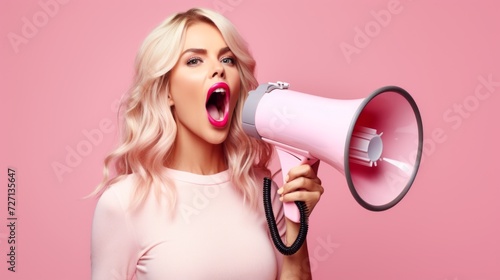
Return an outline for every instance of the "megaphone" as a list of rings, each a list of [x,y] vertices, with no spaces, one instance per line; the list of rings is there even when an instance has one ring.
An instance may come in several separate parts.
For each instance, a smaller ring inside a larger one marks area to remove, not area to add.
[[[422,157],[423,135],[422,120],[416,103],[409,93],[400,87],[388,86],[376,90],[365,99],[340,100],[327,98],[290,90],[287,82],[262,84],[250,93],[244,105],[242,120],[243,129],[249,135],[275,145],[284,177],[292,167],[304,162],[310,164],[323,161],[341,172],[345,177],[351,193],[358,203],[368,210],[377,211],[387,210],[397,204],[407,193],[414,181]],[[300,215],[296,206],[292,203],[284,203],[284,212],[286,217],[295,222],[299,221]]]

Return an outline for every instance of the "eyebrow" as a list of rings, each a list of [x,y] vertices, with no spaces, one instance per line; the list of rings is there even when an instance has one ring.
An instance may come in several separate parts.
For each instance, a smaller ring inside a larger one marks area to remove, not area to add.
[[[207,54],[207,50],[206,49],[198,48],[188,48],[190,49],[186,49],[182,54],[183,55],[186,53],[190,52],[202,54]],[[229,47],[224,47],[219,50],[218,56],[219,56],[227,52],[229,52],[231,51]]]

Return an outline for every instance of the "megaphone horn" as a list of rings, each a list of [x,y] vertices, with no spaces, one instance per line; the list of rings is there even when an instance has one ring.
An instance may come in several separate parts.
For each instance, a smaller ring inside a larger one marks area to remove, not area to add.
[[[360,205],[369,210],[380,211],[393,207],[404,197],[413,183],[421,160],[423,141],[423,130],[421,117],[417,105],[409,93],[400,87],[388,86],[378,89],[365,99],[340,100],[327,98],[289,90],[289,84],[282,82],[262,84],[250,93],[244,105],[242,120],[243,129],[248,135],[272,143],[277,149],[284,178],[292,167],[304,162],[310,164],[320,161],[325,162],[344,174],[352,195]],[[298,223],[300,216],[295,205],[290,203],[283,205],[286,217]]]

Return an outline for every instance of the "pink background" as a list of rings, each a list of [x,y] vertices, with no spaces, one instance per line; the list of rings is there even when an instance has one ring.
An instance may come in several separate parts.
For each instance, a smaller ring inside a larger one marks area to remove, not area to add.
[[[283,80],[290,82],[294,90],[335,98],[363,98],[379,87],[394,84],[407,89],[417,101],[423,117],[426,144],[421,168],[414,185],[403,201],[393,209],[380,213],[366,211],[354,201],[340,172],[324,164],[318,170],[326,191],[310,222],[309,246],[315,279],[354,279],[461,280],[500,279],[500,190],[498,180],[500,151],[497,143],[500,97],[500,30],[499,5],[494,1],[446,1],[377,0],[373,1],[260,1],[238,0],[160,1],[109,1],[1,0],[0,5],[2,116],[0,214],[0,279],[90,279],[89,245],[90,228],[95,200],[81,200],[100,181],[103,158],[116,142],[115,104],[130,83],[134,57],[139,45],[151,29],[172,13],[196,6],[225,9],[224,13],[237,27],[249,43],[258,63],[258,78],[260,82]],[[17,273],[7,272],[7,167],[15,167],[17,174]],[[379,24],[376,19],[383,9],[392,16]],[[67,172],[57,175],[53,168],[54,164],[67,167]],[[481,85],[481,77],[495,81],[489,88]],[[357,52],[345,54],[340,47],[347,45]],[[70,152],[77,150],[82,154],[79,160]],[[43,3],[58,3],[44,10]],[[17,43],[11,43],[12,36],[17,36]],[[86,139],[93,134],[93,143]]]

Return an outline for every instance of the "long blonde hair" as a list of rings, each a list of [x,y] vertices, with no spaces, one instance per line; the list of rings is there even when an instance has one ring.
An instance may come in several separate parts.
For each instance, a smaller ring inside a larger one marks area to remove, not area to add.
[[[136,174],[138,180],[133,202],[136,206],[143,202],[152,187],[157,195],[161,192],[161,186],[166,185],[171,203],[175,204],[175,189],[161,173],[175,140],[177,128],[167,100],[170,71],[179,59],[182,49],[182,43],[188,26],[197,22],[205,22],[213,25],[219,30],[228,46],[235,56],[241,81],[239,100],[234,111],[229,134],[222,146],[234,184],[252,205],[256,207],[259,188],[262,182],[256,182],[254,168],[261,168],[269,172],[267,166],[272,155],[272,147],[264,142],[248,137],[241,128],[241,114],[248,91],[256,88],[258,84],[254,74],[256,64],[248,49],[247,45],[230,21],[223,16],[211,10],[199,8],[194,8],[185,12],[172,15],[152,31],[144,41],[137,55],[135,65],[135,79],[128,95],[121,104],[119,113],[123,121],[121,144],[104,159],[103,179],[92,195],[99,195],[111,185],[121,180],[128,174]],[[113,165],[115,176],[109,175]]]

